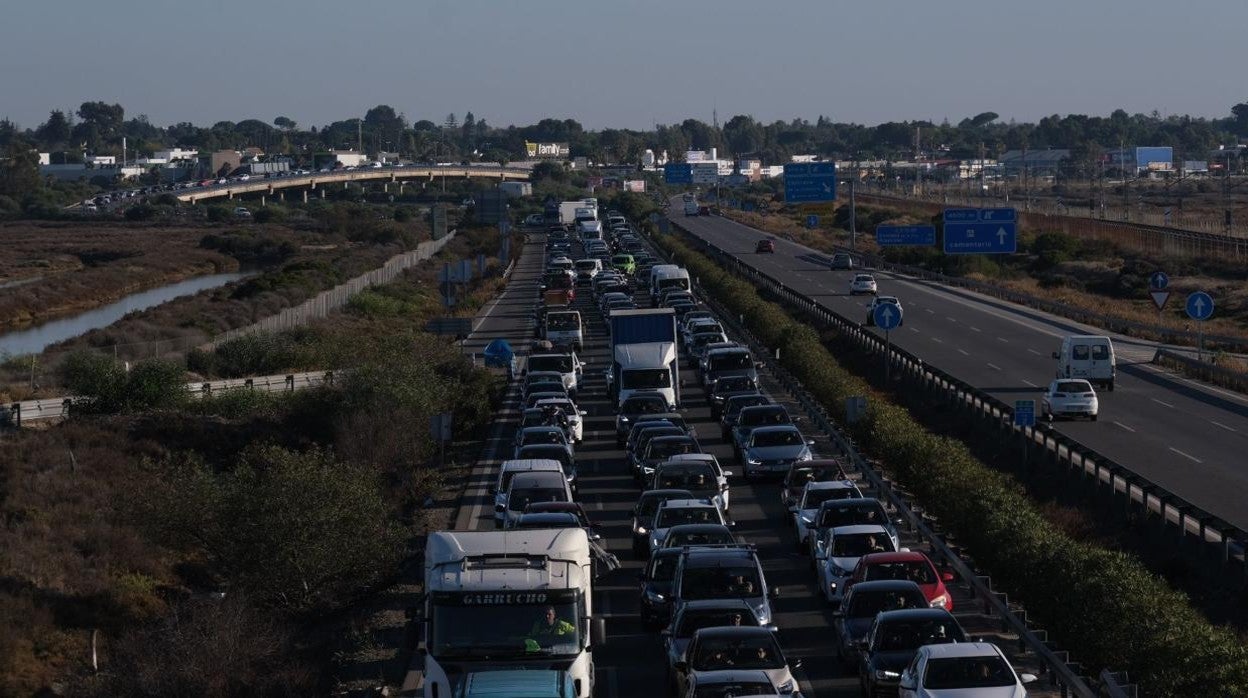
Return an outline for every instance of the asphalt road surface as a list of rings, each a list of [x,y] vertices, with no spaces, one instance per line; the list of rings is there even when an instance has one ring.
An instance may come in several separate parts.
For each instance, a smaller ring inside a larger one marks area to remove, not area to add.
[[[599,580],[595,590],[595,612],[607,618],[608,644],[595,650],[596,696],[607,698],[666,695],[665,656],[659,634],[644,631],[640,623],[637,577],[644,563],[631,554],[630,510],[640,491],[628,471],[623,450],[614,446],[614,413],[607,399],[604,372],[608,365],[607,333],[587,288],[582,290],[574,305],[586,319],[586,345],[581,357],[588,363],[578,405],[587,412],[584,441],[577,448],[579,496],[604,537],[607,547],[623,561],[623,567]],[[781,645],[789,659],[801,658],[804,666],[796,672],[804,696],[859,696],[858,676],[833,662],[835,636],[829,607],[817,593],[808,558],[795,553],[793,531],[784,524],[778,483],[746,484],[736,477],[732,484],[732,512],[737,536],[757,546],[769,584],[782,587],[782,597],[774,603]],[[526,248],[504,295],[479,315],[476,330],[465,344],[465,350],[479,352],[492,338],[503,337],[523,354],[533,337],[532,309],[537,299],[537,282],[544,256],[539,234]],[[513,389],[489,437],[486,457],[474,468],[455,528],[493,530],[492,499],[486,491],[501,461],[509,457],[518,397]],[[999,642],[1020,672],[1040,673],[1035,657],[1018,654],[1016,637],[1000,634],[1000,623],[980,613],[982,606],[970,600],[963,584],[951,583],[957,617],[970,634]],[[684,391],[685,417],[695,427],[705,450],[716,455],[726,469],[741,473],[730,445],[720,439],[717,424],[711,421],[705,395],[695,381]],[[805,420],[797,422],[808,437],[816,439],[815,455],[832,454],[828,439]],[[790,405],[792,414],[801,413],[769,376],[763,375],[763,388],[777,400]],[[1029,695],[1057,695],[1043,678],[1030,689]],[[903,545],[926,550],[924,543],[903,533]],[[648,299],[638,294],[639,306],[648,307]]]
[[[1119,363],[1115,391],[1099,390],[1100,421],[1060,421],[1054,428],[1239,528],[1248,531],[1248,509],[1242,505],[1248,490],[1248,472],[1243,454],[1248,450],[1248,397],[1178,377],[1149,365],[1155,345],[1133,338],[1113,336]],[[896,295],[903,304],[905,323],[889,337],[895,345],[1002,400],[1032,399],[1037,400],[1056,372],[1056,361],[1050,357],[1064,335],[1076,334],[1107,334],[1101,330],[978,294],[885,273],[876,273],[880,295]],[[850,296],[848,290],[854,271],[829,271],[827,254],[778,238],[775,254],[755,254],[756,242],[767,234],[722,217],[683,217],[674,214],[674,221],[694,235],[708,241],[832,311],[866,323],[868,296]],[[676,200],[671,211],[680,211],[680,200]]]

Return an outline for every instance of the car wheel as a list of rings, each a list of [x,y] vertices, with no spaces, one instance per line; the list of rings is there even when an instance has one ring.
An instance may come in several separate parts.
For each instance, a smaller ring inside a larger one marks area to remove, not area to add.
[[[799,556],[805,554],[806,548],[805,541],[799,538],[795,540],[794,548],[796,552]]]
[[[1094,414],[1090,416],[1090,420],[1094,422],[1096,422],[1098,419],[1098,415]]]

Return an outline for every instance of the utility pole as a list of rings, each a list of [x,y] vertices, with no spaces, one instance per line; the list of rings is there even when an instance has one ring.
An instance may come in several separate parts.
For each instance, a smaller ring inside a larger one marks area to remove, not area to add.
[[[362,123],[363,119],[359,119],[357,122],[357,151],[362,158],[363,153],[362,142]]]
[[[851,249],[856,249],[856,211],[855,188],[857,177],[857,170],[849,180],[850,194],[850,219]]]

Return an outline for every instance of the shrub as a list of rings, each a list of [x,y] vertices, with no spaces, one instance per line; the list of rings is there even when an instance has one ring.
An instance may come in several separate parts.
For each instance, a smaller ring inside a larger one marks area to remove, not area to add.
[[[229,207],[221,205],[211,205],[206,210],[207,220],[211,222],[225,222],[233,219],[233,215],[232,211]]]
[[[253,220],[258,223],[264,224],[284,222],[288,216],[288,212],[285,207],[274,204],[271,204],[258,208],[253,214]]]
[[[158,212],[157,208],[151,205],[143,203],[128,208],[125,212],[125,219],[132,221],[146,221],[155,218]]]
[[[108,355],[80,350],[70,355],[62,369],[63,382],[72,393],[83,398],[74,404],[74,410],[99,413],[112,413],[176,407],[187,399],[184,370],[179,363],[157,359],[136,362],[127,372],[125,364]]]

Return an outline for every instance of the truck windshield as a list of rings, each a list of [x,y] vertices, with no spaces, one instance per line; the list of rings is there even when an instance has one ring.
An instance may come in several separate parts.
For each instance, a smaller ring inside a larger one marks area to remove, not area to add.
[[[569,373],[573,371],[573,365],[571,355],[563,355],[561,356],[539,356],[531,357],[528,362],[528,369],[533,372],[542,371],[552,371],[562,373]]]
[[[547,316],[547,328],[551,331],[567,331],[580,329],[580,319],[579,315],[573,314],[552,314]]]
[[[574,655],[579,653],[582,645],[576,602],[504,605],[498,604],[470,605],[440,604],[435,601],[432,608],[432,630],[431,653],[436,657],[488,658],[545,655]],[[498,597],[519,596],[539,597],[543,594],[504,594]],[[472,596],[491,596],[486,593]]]
[[[660,369],[635,369],[623,370],[622,381],[623,389],[655,389],[672,387],[670,371],[664,367]]]
[[[668,288],[679,288],[687,291],[690,287],[688,279],[683,277],[670,277],[668,278],[660,279],[658,283],[658,289],[661,291]]]

